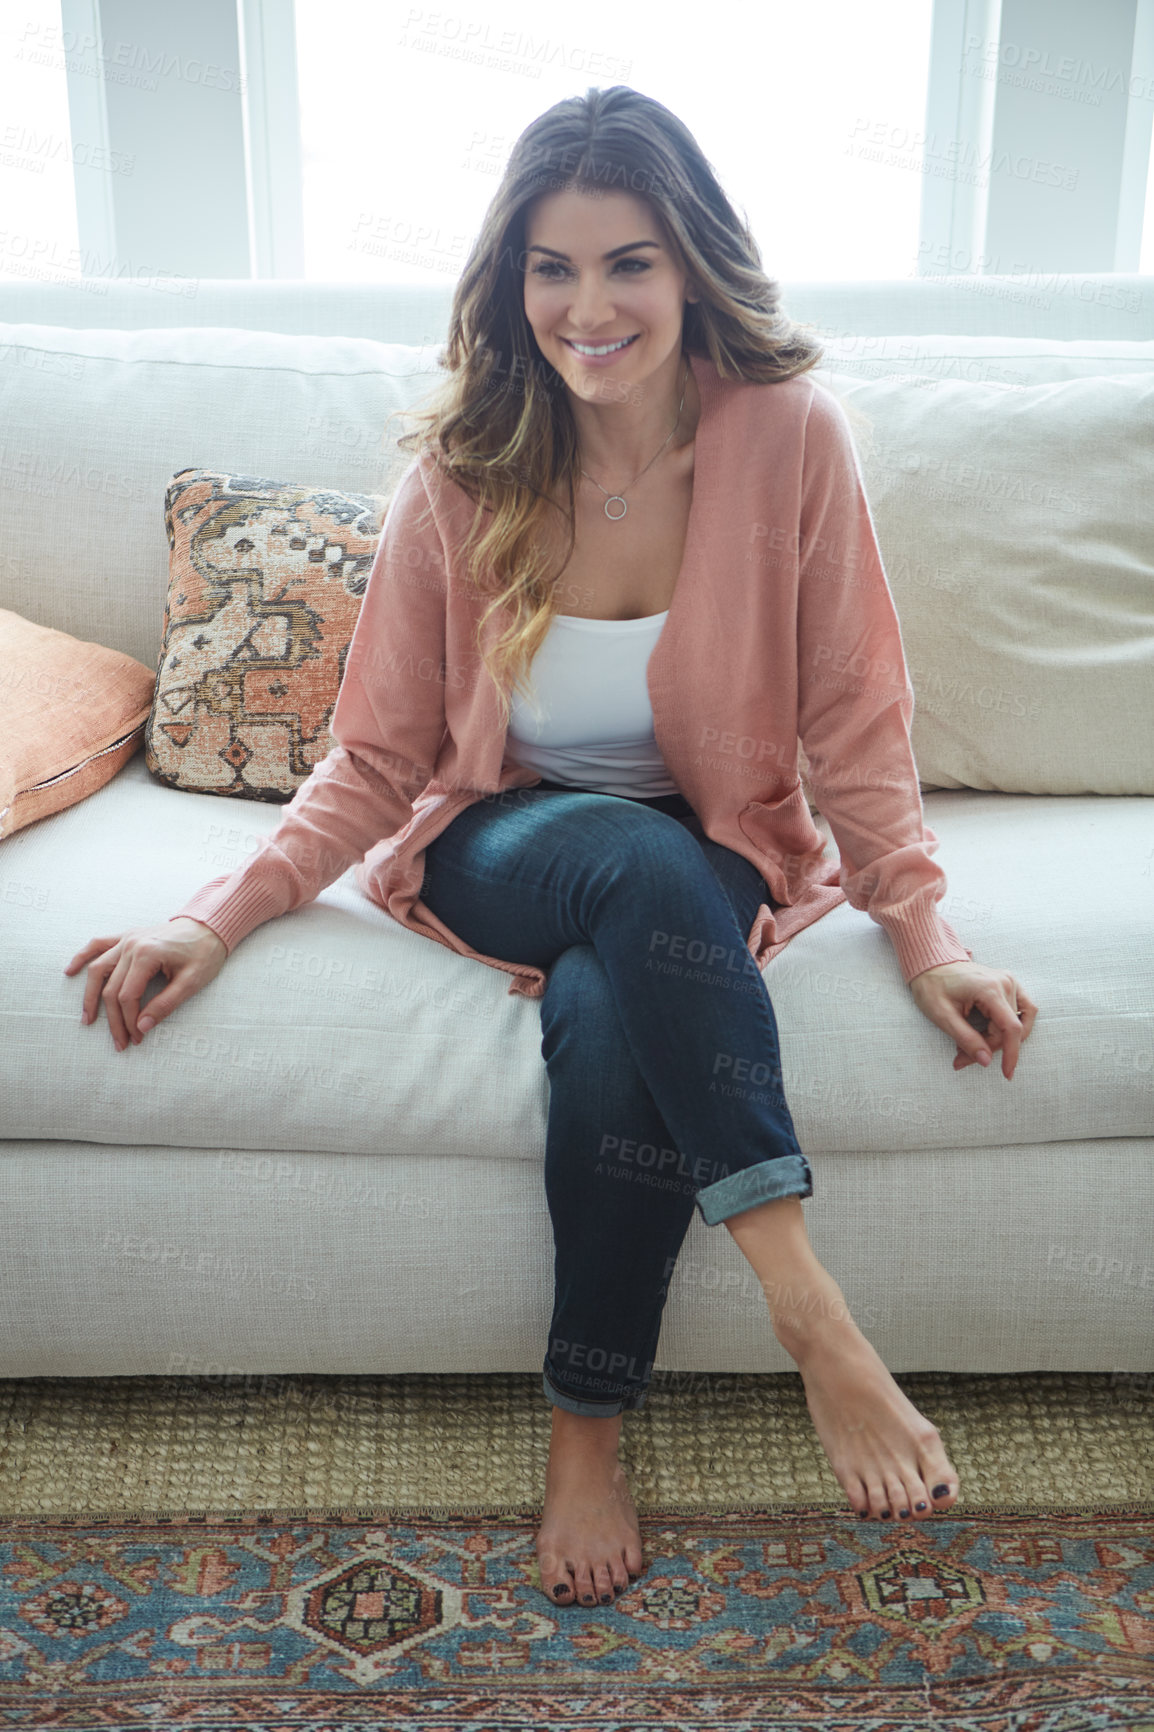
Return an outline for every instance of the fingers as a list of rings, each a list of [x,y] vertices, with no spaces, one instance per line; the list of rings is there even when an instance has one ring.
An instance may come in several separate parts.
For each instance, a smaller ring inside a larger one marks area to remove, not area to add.
[[[79,962],[86,957],[91,957],[81,1016],[82,1023],[89,1024],[97,1019],[99,1007],[103,1004],[114,1043],[120,1049],[140,1037],[137,1021],[140,997],[150,981],[163,966],[161,960],[146,947],[132,947],[126,941],[130,934],[120,939],[93,939],[72,961]]]
[[[967,1023],[980,1029],[984,1037],[975,1042],[969,1038],[958,1041],[959,1051],[954,1068],[959,1070],[974,1062],[982,1063],[981,1054],[983,1050],[992,1057],[1000,1050],[1002,1054],[1002,1068],[1005,1079],[1010,1081],[1016,1069],[1022,1042],[1027,1038],[1037,1016],[1037,1007],[1008,973],[995,985],[975,995],[973,1005],[966,1017]]]
[[[100,994],[115,1045],[120,1049],[127,1045],[130,1039],[121,1002],[121,988],[129,973],[127,957],[122,953]]]
[[[76,956],[75,962],[88,955],[97,944],[103,948],[97,953],[101,961],[90,961],[89,969],[82,1006],[81,1022],[87,1024],[93,1022],[98,1013],[103,985],[118,959],[120,939],[111,941],[111,950],[105,940],[93,940]]]
[[[142,1013],[137,1017],[137,1027],[142,1035],[165,1018],[182,1003],[193,994],[193,987],[178,980],[172,980],[167,987],[149,1000]]]
[[[92,938],[83,949],[77,952],[65,967],[64,971],[68,976],[93,957],[102,953],[118,943],[120,939],[116,937]]]
[[[1023,1032],[1019,1017],[1009,1000],[993,1002],[990,1012],[991,1020],[1002,1033],[1003,1039],[1002,1062],[1003,1074],[1007,1081],[1011,1079],[1017,1064]],[[993,1040],[989,1039],[988,1044],[993,1046]]]
[[[192,933],[169,921],[158,927],[134,929],[118,939],[92,939],[72,961],[77,965],[88,958],[88,969],[81,1023],[94,1023],[103,1004],[116,1050],[121,1051],[131,1042],[138,1045],[148,1031],[214,977],[227,959],[227,948],[217,934],[200,922],[188,922]],[[166,982],[141,1012],[142,997],[159,973]]]

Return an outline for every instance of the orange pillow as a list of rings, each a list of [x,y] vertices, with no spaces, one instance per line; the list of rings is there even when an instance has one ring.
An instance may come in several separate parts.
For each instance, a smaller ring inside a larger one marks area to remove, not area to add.
[[[164,502],[171,571],[153,708],[144,735],[148,770],[171,788],[280,803],[289,800],[334,745],[329,725],[383,522],[387,498],[204,469],[185,469],[170,478]]]
[[[112,779],[142,745],[155,682],[154,672],[125,653],[37,624],[9,610],[0,609],[0,689],[3,693],[3,736],[0,740],[0,838],[5,836],[83,799]]]

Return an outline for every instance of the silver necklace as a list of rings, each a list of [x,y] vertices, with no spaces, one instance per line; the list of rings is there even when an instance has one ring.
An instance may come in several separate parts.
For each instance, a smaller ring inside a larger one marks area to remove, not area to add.
[[[627,505],[623,494],[610,494],[582,468],[580,472],[593,482],[606,496],[604,511],[606,516],[612,521],[619,521],[626,515]],[[663,452],[677,428],[684,404],[688,381],[689,369],[688,363],[677,418],[672,429],[660,449],[645,467],[628,485],[632,486],[652,465]],[[618,501],[622,506],[622,511],[618,513],[610,512],[610,505]]]

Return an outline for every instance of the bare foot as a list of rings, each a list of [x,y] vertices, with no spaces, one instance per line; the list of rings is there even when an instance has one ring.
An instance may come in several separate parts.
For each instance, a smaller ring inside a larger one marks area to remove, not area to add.
[[[920,1519],[953,1506],[960,1484],[935,1426],[913,1406],[852,1318],[838,1284],[815,1260],[814,1269],[792,1283],[767,1289],[775,1335],[797,1363],[804,1384],[808,1409],[835,1475],[858,1514],[879,1519]]]
[[[543,1591],[554,1605],[611,1603],[643,1570],[639,1525],[623,1465],[616,1454],[622,1415],[600,1418],[572,1414],[555,1405],[544,1504],[536,1547]]]

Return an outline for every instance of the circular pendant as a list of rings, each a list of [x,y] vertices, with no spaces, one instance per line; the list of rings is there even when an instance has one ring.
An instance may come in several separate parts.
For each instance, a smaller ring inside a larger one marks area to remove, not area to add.
[[[607,517],[614,521],[618,521],[626,515],[627,507],[625,499],[621,496],[608,496],[604,508]],[[619,502],[622,506],[621,513],[614,513],[610,511],[610,505],[615,502]]]

